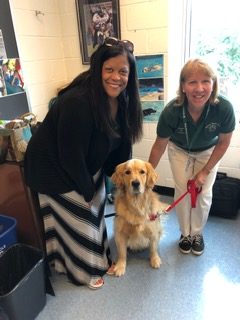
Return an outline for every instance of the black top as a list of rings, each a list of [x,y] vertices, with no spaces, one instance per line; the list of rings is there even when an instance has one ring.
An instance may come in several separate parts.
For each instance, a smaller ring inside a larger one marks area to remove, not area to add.
[[[29,142],[24,161],[24,168],[26,183],[32,190],[46,194],[57,194],[69,192],[74,190],[81,194],[87,202],[91,201],[95,192],[95,186],[93,180],[93,176],[102,168],[109,177],[113,172],[116,165],[129,159],[131,155],[131,142],[125,137],[116,143],[115,139],[111,139],[96,126],[88,97],[80,94],[78,88],[73,88],[57,98],[40,127]],[[120,104],[118,115],[120,132],[124,131],[124,122],[122,121],[121,112],[122,108],[127,107]]]

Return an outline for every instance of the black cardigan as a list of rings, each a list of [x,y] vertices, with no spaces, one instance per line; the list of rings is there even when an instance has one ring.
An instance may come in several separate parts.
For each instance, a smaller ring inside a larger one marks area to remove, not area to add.
[[[110,176],[113,172],[116,165],[129,159],[131,154],[131,142],[125,137],[117,148],[111,152],[112,145],[112,140],[104,133],[96,127],[91,109],[89,103],[88,97],[78,93],[79,89],[73,88],[59,97],[51,108],[37,131],[32,137],[28,145],[25,157],[24,164],[25,179],[28,186],[35,191],[46,194],[59,194],[69,192],[74,190],[81,194],[87,202],[91,201],[95,192],[95,186],[93,180],[93,175],[103,168],[106,174]]]

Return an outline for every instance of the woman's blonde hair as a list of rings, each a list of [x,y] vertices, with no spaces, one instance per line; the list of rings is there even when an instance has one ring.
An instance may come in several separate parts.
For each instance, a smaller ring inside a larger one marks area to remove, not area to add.
[[[188,61],[186,63],[183,67],[180,74],[179,83],[179,87],[177,91],[176,104],[180,106],[184,103],[186,98],[185,94],[182,89],[182,84],[189,78],[191,74],[199,71],[203,73],[209,77],[213,80],[213,89],[211,95],[209,99],[209,102],[214,104],[218,102],[217,95],[218,97],[218,81],[217,76],[213,70],[207,63],[202,60],[198,58],[196,59],[191,59]]]

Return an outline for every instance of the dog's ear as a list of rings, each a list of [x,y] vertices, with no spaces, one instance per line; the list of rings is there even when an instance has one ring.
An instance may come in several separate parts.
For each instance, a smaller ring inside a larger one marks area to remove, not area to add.
[[[120,164],[115,168],[115,172],[112,174],[111,179],[114,184],[118,187],[122,187],[124,186],[123,175],[124,167],[124,163],[121,163],[123,164]]]
[[[153,188],[157,180],[158,176],[153,167],[149,162],[146,162],[147,174],[147,180],[146,185],[147,183],[147,187],[152,188]]]

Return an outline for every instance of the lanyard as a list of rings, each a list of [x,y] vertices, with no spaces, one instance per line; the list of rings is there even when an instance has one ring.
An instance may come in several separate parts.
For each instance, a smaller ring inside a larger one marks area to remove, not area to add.
[[[196,139],[203,127],[205,123],[205,121],[208,115],[210,107],[210,104],[208,104],[206,114],[204,118],[199,126],[197,130],[192,138],[191,143],[189,140],[188,128],[187,123],[185,108],[185,107],[183,104],[182,112],[184,127],[186,139],[187,143],[188,153],[190,153],[190,150],[193,144],[193,143]]]

